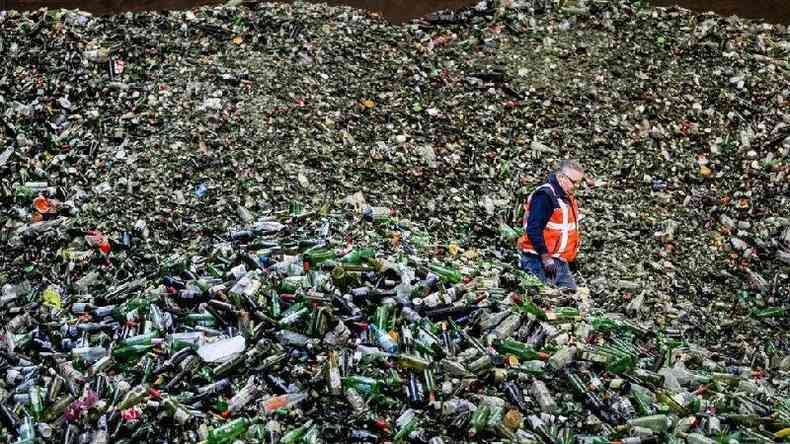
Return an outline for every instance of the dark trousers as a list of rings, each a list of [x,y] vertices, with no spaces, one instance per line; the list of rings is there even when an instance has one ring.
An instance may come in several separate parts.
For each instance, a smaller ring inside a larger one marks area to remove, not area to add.
[[[555,262],[557,265],[557,273],[552,279],[548,279],[545,273],[541,259],[539,255],[521,252],[520,268],[525,271],[535,276],[545,283],[550,283],[558,287],[572,290],[576,290],[577,286],[575,279],[572,274],[567,263],[559,259],[555,258]]]

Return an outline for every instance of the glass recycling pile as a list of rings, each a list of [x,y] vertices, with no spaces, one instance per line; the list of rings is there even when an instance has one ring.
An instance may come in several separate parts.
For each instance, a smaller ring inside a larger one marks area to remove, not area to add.
[[[4,286],[2,312],[7,320],[1,361],[5,374],[0,416],[7,442],[122,443],[126,442],[285,443],[350,442],[412,442],[431,443],[506,441],[524,443],[774,442],[790,435],[787,371],[790,357],[776,353],[763,369],[736,364],[728,357],[683,340],[677,324],[658,329],[592,307],[585,287],[571,297],[480,251],[430,243],[419,225],[394,217],[389,208],[366,208],[360,213],[308,211],[298,204],[239,227],[221,239],[205,240],[193,249],[164,258],[156,275],[140,277],[97,293],[69,292],[54,282],[39,293],[27,285]],[[60,253],[71,269],[91,268],[119,245],[90,232]],[[90,289],[88,282],[75,282],[74,288]]]
[[[790,105],[790,30],[785,26],[649,6],[643,1],[514,1],[493,2],[396,26],[366,12],[320,5],[233,2],[221,7],[97,17],[76,10],[0,11],[0,376],[0,443],[122,443],[341,442],[738,443],[787,441],[790,433]],[[582,246],[575,272],[582,290],[572,296],[544,287],[515,268],[516,209],[562,158],[577,158],[597,186],[578,189]]]

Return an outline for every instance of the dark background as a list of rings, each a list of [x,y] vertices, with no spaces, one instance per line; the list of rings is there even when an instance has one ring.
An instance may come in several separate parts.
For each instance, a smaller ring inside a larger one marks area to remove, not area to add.
[[[209,4],[224,3],[216,0],[0,0],[0,10],[14,9],[19,10],[37,9],[41,7],[60,8],[77,8],[101,15],[129,11],[184,9]],[[677,5],[698,11],[714,11],[722,15],[735,15],[751,18],[759,18],[774,23],[790,24],[790,0],[654,0],[649,3],[662,6]],[[436,10],[456,8],[474,5],[476,0],[328,0],[327,3],[334,5],[346,5],[375,12],[394,22],[398,22],[425,15]]]
[[[722,15],[737,15],[742,17],[755,18],[760,18],[773,23],[790,24],[790,0],[674,0],[654,0],[649,2],[654,5],[679,5],[697,11],[705,11],[712,10]]]

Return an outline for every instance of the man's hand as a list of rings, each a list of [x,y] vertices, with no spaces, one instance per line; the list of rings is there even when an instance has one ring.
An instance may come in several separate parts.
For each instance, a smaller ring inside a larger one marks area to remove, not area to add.
[[[541,259],[546,276],[553,279],[556,275],[558,270],[558,266],[554,258],[547,254],[541,255]]]

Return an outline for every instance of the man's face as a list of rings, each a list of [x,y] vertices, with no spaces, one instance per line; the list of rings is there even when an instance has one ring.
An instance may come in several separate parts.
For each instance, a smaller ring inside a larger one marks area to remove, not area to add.
[[[561,186],[566,193],[571,193],[583,182],[584,173],[576,170],[566,170],[558,173],[558,179]]]

